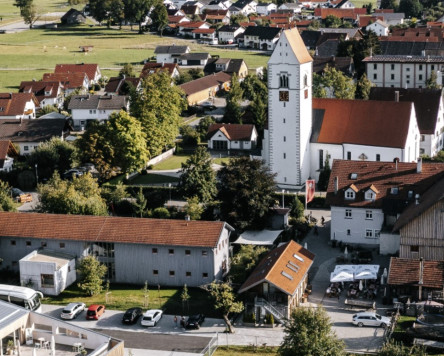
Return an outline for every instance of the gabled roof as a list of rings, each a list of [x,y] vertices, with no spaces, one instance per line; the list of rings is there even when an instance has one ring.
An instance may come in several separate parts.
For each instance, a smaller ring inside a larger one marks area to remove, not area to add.
[[[186,95],[190,95],[210,88],[223,85],[223,84],[231,81],[231,75],[224,72],[220,72],[215,74],[206,76],[180,85],[179,87],[184,91]]]
[[[53,137],[61,137],[63,132],[67,131],[69,128],[66,119],[55,119],[47,120],[33,119],[35,120],[0,119],[0,140],[9,140],[13,142],[44,142],[49,140]]]
[[[413,201],[416,194],[422,195],[433,185],[444,178],[444,163],[422,163],[422,170],[419,174],[417,171],[417,163],[389,162],[365,161],[339,160],[334,160],[327,191],[327,203],[332,206],[369,207],[380,208],[387,207],[390,202],[397,203],[398,213],[405,209],[405,207]],[[344,193],[352,183],[359,189],[354,200],[349,200],[345,199]],[[378,192],[374,200],[365,200],[364,193],[373,185]],[[335,179],[337,176],[338,190],[335,195]],[[351,173],[356,174],[356,179],[352,179]],[[392,188],[397,188],[397,192],[392,190]]]
[[[172,45],[168,45],[166,46],[157,46],[154,52],[156,54],[169,54],[178,55],[186,53],[190,50],[188,46],[180,46]]]
[[[22,81],[19,88],[19,92],[33,93],[39,102],[46,98],[56,98],[60,93],[60,91],[63,87],[60,82],[56,81]]]
[[[58,81],[63,85],[65,89],[75,89],[84,87],[85,81],[89,83],[89,79],[86,73],[45,73],[43,76],[43,81]]]
[[[312,62],[312,58],[307,49],[298,31],[295,27],[294,29],[286,30],[285,29],[284,33],[291,48],[292,48],[293,52],[297,59],[300,64]]]
[[[414,104],[417,120],[419,130],[421,134],[434,134],[437,122],[439,109],[442,99],[442,89],[412,88],[392,88],[372,87],[370,91],[369,99],[374,100],[395,101],[395,92],[399,92],[399,101],[404,102],[413,102]]]
[[[426,211],[439,201],[444,200],[444,178],[443,178],[433,185],[427,190],[419,198],[419,205],[412,201],[410,204],[401,215],[396,222],[392,230],[396,232]]]
[[[248,141],[251,139],[252,135],[255,130],[255,126],[251,124],[211,124],[208,129],[207,137],[210,138],[219,130],[231,141]]]
[[[361,30],[358,28],[320,28],[319,31],[321,31],[323,33],[340,33],[347,34],[349,38],[362,38],[363,34]]]
[[[411,259],[392,257],[390,260],[389,274],[388,275],[387,284],[394,286],[419,286],[420,276],[420,259]],[[425,288],[433,288],[442,289],[444,284],[444,261],[423,261],[423,267],[422,286]]]
[[[282,30],[280,28],[276,28],[261,26],[248,26],[244,32],[244,36],[256,36],[264,40],[271,40],[279,36]]]
[[[317,55],[320,57],[329,57],[336,56],[337,52],[338,52],[339,40],[335,39],[328,39],[328,40],[320,44],[316,49]]]
[[[95,241],[121,243],[158,245],[204,247],[211,248],[216,247],[224,227],[231,229],[226,223],[218,221],[193,221],[112,217],[49,214],[0,212],[0,237],[14,237],[82,241]]]
[[[249,5],[254,2],[256,2],[253,0],[239,0],[237,1],[232,5],[239,8],[240,9],[242,9],[248,5]]]
[[[170,76],[174,75],[175,70],[178,70],[178,64],[176,63],[160,63],[149,62],[145,63],[140,75],[140,78],[144,78],[156,72],[161,71],[168,71],[170,75]]]
[[[66,12],[60,19],[62,23],[66,23],[69,19],[74,18],[82,18],[82,22],[86,21],[86,17],[85,16],[82,12],[77,10],[73,8],[72,8]]]
[[[223,71],[230,74],[236,73],[238,75],[244,63],[246,65],[243,59],[239,59],[219,58],[210,58],[204,68],[204,73],[208,73],[210,74],[216,72],[216,64],[222,63],[223,61],[227,61],[223,63],[228,63],[228,67]]]
[[[4,168],[4,161],[5,161],[7,157],[11,157],[18,156],[18,153],[14,146],[10,140],[0,140],[0,168]]]
[[[205,60],[211,58],[210,54],[208,53],[188,53],[181,55],[179,58],[182,60]]]
[[[365,15],[368,11],[364,8],[353,8],[349,9],[337,8],[320,8],[318,7],[314,9],[314,15],[323,19],[327,17],[332,15],[342,19],[343,18],[348,18],[356,20],[357,19],[359,15]]]
[[[54,73],[58,74],[65,73],[86,73],[88,77],[90,80],[94,80],[95,77],[97,72],[99,72],[99,68],[98,64],[88,64],[83,63],[79,64],[57,64],[55,68]]]
[[[209,24],[204,21],[193,21],[189,22],[183,22],[178,24],[179,27],[182,28],[196,29],[201,27],[206,24],[208,25]]]
[[[69,103],[68,110],[87,110],[91,109],[106,110],[121,110],[122,108],[126,108],[128,100],[127,96],[113,95],[92,95],[89,94],[85,95],[74,95],[71,99]]]
[[[235,25],[225,25],[221,27],[220,27],[218,31],[221,32],[233,32],[233,33],[242,27]]]
[[[215,29],[213,28],[206,29],[204,28],[197,28],[192,31],[192,33],[203,34],[211,34],[215,32]]]
[[[347,75],[353,74],[351,72],[351,67],[353,63],[353,59],[350,57],[333,57],[335,56],[327,57],[319,57],[315,56],[313,59],[313,73],[321,74],[324,70],[327,65],[331,68],[335,68],[337,70],[341,71]]]
[[[265,282],[272,284],[280,290],[288,295],[294,295],[298,287],[305,277],[313,262],[315,255],[298,244],[294,241],[290,241],[270,251],[259,263],[247,279],[240,288],[238,292],[242,293],[259,284]]]
[[[38,106],[38,102],[33,93],[0,93],[0,117],[5,116],[10,116],[25,115],[25,110],[26,104],[32,100]]]
[[[137,88],[140,82],[140,78],[127,77],[123,78],[119,77],[111,77],[105,87],[104,91],[107,93],[115,93],[119,95],[125,95],[129,93],[126,93],[122,92],[122,87],[125,83],[135,88]]]
[[[365,100],[355,100],[325,99],[313,98],[313,127],[318,129],[313,129],[311,138],[311,142],[336,144],[347,143],[361,145],[398,148],[404,148],[407,140],[411,114],[413,107],[412,103],[404,102],[371,101]],[[388,116],[392,119],[387,120]]]

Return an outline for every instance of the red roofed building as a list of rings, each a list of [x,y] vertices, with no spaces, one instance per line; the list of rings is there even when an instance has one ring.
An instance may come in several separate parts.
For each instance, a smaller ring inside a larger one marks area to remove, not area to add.
[[[59,108],[62,106],[63,102],[64,89],[62,84],[57,81],[22,81],[20,85],[19,92],[26,93],[33,93],[39,102],[40,109],[49,105]]]
[[[237,292],[246,294],[246,313],[256,313],[256,320],[260,320],[267,314],[272,313],[275,319],[282,321],[289,318],[293,309],[297,308],[303,299],[308,282],[308,273],[310,268],[314,261],[315,255],[294,241],[290,241],[272,250],[263,258]]]
[[[222,221],[194,221],[90,216],[49,214],[0,212],[0,251],[2,251],[3,267],[18,271],[17,262],[36,249],[52,250],[77,256],[77,260],[88,255],[93,255],[108,266],[107,277],[111,282],[122,283],[130,283],[142,285],[146,281],[151,285],[173,286],[184,285],[195,287],[210,283],[215,280],[221,280],[229,270],[229,237],[234,228]]]
[[[214,150],[222,151],[245,150],[251,150],[256,148],[258,135],[255,126],[250,124],[212,124],[208,129],[207,138],[208,136],[208,148]]]
[[[417,197],[423,196],[439,182],[444,180],[444,163],[422,163],[421,159],[417,163],[356,161],[340,160],[334,160],[327,192],[327,203],[331,208],[331,240],[341,241],[346,244],[353,245],[364,245],[378,247],[381,254],[392,254],[400,250],[400,236],[397,231],[405,224],[416,215],[408,211],[422,200],[415,201]],[[403,214],[408,214],[408,219],[403,218]],[[441,195],[434,193],[435,197]]]
[[[0,93],[0,119],[35,119],[36,115],[36,107],[40,104],[36,98],[33,93]]]
[[[89,85],[96,84],[101,77],[101,72],[98,64],[88,64],[82,63],[80,64],[57,64],[55,68],[54,73],[59,74],[86,73],[89,79]]]
[[[201,78],[182,84],[179,87],[184,91],[187,98],[188,105],[195,105],[212,97],[214,97],[219,90],[224,90],[228,91],[231,83],[231,75],[224,72],[219,72],[212,75],[205,76]]]
[[[179,68],[177,63],[160,63],[149,62],[145,63],[140,75],[140,78],[145,78],[150,75],[160,71],[161,72],[168,72],[171,77],[171,78],[175,78],[179,77],[180,74],[178,68]]]
[[[11,141],[7,140],[0,140],[0,172],[7,172],[11,171],[13,166],[14,158],[18,156],[18,153],[14,145],[13,145]]]
[[[325,8],[319,7],[314,9],[314,16],[321,19],[325,19],[328,16],[332,15],[341,19],[348,19],[357,20],[360,14],[361,15],[365,15],[367,10],[364,8],[340,9],[342,8]]]
[[[79,89],[83,91],[87,90],[89,86],[89,79],[86,73],[45,73],[43,76],[43,81],[55,81],[60,82],[63,86],[65,91],[65,95],[68,95],[74,91],[74,90]]]

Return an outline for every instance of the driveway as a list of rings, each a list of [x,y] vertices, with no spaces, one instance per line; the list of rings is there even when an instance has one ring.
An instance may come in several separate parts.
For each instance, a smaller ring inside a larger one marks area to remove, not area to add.
[[[7,33],[15,33],[25,31],[30,29],[29,25],[24,23],[25,22],[21,20],[2,26],[0,26],[0,31],[4,31]],[[59,20],[55,20],[47,21],[43,20],[45,21],[36,21],[33,26],[33,28],[43,27],[47,24],[48,24],[60,21]],[[63,12],[55,12],[51,13],[48,13],[42,16],[53,18],[57,17],[58,18],[62,17],[65,13]]]

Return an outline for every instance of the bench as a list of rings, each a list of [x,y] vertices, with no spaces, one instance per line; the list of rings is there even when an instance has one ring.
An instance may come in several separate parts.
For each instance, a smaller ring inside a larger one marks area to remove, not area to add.
[[[354,307],[358,308],[367,309],[372,309],[376,310],[376,303],[373,301],[360,300],[350,299],[347,298],[345,301],[345,305],[351,307],[349,308],[354,308]]]

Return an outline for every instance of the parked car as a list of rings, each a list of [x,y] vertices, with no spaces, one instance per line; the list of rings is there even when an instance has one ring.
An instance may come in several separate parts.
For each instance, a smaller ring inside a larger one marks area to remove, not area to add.
[[[63,319],[74,319],[85,310],[86,306],[85,303],[77,302],[79,303],[69,303],[62,311],[60,317]]]
[[[143,317],[141,323],[142,326],[156,326],[157,322],[162,318],[163,311],[162,310],[158,310],[154,309],[153,310],[149,310],[143,314]]]
[[[380,315],[374,312],[361,312],[354,315],[353,316],[352,321],[353,325],[355,325],[359,327],[366,326],[384,327],[384,328],[391,325],[391,319],[387,317],[383,316]]]
[[[138,307],[134,307],[127,310],[124,314],[122,319],[122,323],[128,324],[132,324],[136,323],[139,318],[142,314],[142,309]]]
[[[186,328],[191,329],[199,329],[205,319],[205,316],[202,314],[197,314],[189,317],[186,322]]]
[[[103,305],[98,305],[94,304],[89,307],[86,314],[86,319],[88,320],[93,319],[98,320],[101,315],[105,312],[105,306]]]
[[[80,169],[75,168],[67,171],[62,174],[62,179],[72,180],[74,176],[76,179],[84,174],[84,171]]]
[[[216,109],[216,107],[213,102],[209,101],[205,101],[199,104],[199,105],[205,109],[206,110],[212,110]]]

